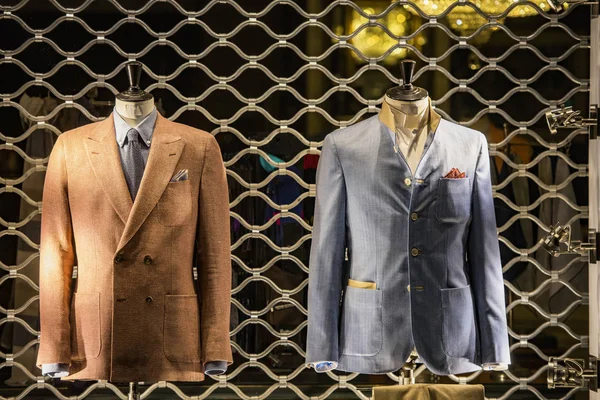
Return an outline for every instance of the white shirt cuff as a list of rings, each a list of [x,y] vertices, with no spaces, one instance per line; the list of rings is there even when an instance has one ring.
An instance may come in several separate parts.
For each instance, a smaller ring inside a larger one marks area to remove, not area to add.
[[[64,363],[50,363],[48,364],[42,364],[42,375],[45,375],[54,378],[64,377],[69,375],[69,366]]]

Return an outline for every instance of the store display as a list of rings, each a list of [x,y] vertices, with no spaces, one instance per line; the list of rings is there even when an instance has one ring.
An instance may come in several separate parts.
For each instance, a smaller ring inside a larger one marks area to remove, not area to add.
[[[202,381],[205,374],[222,373],[232,361],[229,332],[231,274],[228,187],[221,152],[215,138],[206,132],[168,120],[159,114],[150,99],[118,100],[115,111],[102,121],[71,130],[60,135],[51,153],[44,188],[40,258],[40,303],[41,331],[37,367],[64,380],[108,380],[112,382],[160,381]],[[193,267],[196,257],[198,282],[194,280]],[[73,267],[77,265],[77,280],[72,281]]]
[[[306,363],[321,371],[330,369],[319,363],[328,362],[341,371],[378,374],[395,371],[402,367],[414,348],[429,370],[439,375],[456,374],[485,369],[506,369],[510,361],[502,273],[493,204],[487,141],[484,134],[443,119],[428,105],[426,114],[430,122],[424,126],[425,139],[416,169],[412,172],[403,151],[399,151],[397,135],[378,115],[326,135],[317,172],[316,208],[310,259],[307,350]],[[426,96],[424,103],[431,105]]]
[[[0,396],[8,398],[118,397],[124,399],[233,397],[248,400],[259,398],[485,399],[482,384],[489,398],[585,396],[594,383],[583,378],[561,382],[558,377],[590,369],[585,356],[598,357],[598,279],[594,279],[594,232],[598,232],[598,150],[596,146],[600,35],[596,2],[537,1],[519,5],[512,1],[319,2],[149,1],[72,2],[20,0],[3,6],[3,111],[0,145],[0,271],[2,278],[0,330],[4,376]],[[203,200],[218,202],[211,214],[201,210]],[[204,162],[209,159],[222,170],[207,173]],[[216,177],[207,188],[206,174]]]

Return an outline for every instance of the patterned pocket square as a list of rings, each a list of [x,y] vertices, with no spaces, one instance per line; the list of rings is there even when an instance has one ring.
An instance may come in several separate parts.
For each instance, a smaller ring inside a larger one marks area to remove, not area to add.
[[[447,173],[444,177],[444,178],[453,179],[465,178],[466,176],[465,172],[460,172],[460,170],[456,168],[452,168],[449,173]]]
[[[188,169],[183,169],[178,172],[171,178],[170,182],[174,182],[183,181],[188,179]]]

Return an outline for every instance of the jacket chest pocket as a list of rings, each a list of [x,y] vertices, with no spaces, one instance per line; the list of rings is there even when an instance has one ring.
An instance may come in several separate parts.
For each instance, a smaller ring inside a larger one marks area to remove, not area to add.
[[[435,212],[438,220],[445,223],[455,223],[464,222],[469,219],[471,211],[471,197],[470,178],[464,178],[451,179],[447,178],[440,178],[438,185]]]
[[[176,182],[169,182],[157,204],[158,221],[165,226],[177,226],[191,223],[192,207],[191,185],[189,179]]]

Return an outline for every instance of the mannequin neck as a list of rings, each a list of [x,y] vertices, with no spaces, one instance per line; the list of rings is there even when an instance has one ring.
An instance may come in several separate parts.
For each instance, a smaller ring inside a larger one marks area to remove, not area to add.
[[[132,102],[116,99],[115,108],[118,114],[122,117],[125,122],[132,127],[136,126],[142,121],[153,111],[155,107],[153,98],[147,100],[139,102]]]
[[[393,131],[401,131],[410,132],[422,125],[424,119],[429,117],[427,111],[429,107],[429,96],[416,101],[408,101],[394,100],[385,95],[379,115],[380,120]]]

